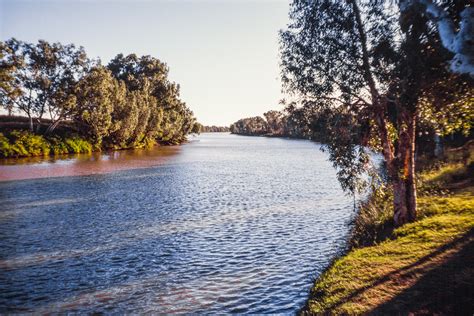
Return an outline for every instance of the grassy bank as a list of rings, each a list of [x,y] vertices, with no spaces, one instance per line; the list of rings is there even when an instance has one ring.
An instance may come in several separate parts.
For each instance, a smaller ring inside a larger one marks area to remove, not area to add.
[[[38,156],[55,155],[77,153],[89,153],[94,149],[91,143],[80,137],[75,135],[65,136],[55,136],[47,137],[26,131],[16,130],[6,133],[0,133],[0,157],[7,158]]]
[[[447,165],[434,171],[426,172],[420,175],[419,217],[416,222],[394,229],[389,215],[391,194],[384,191],[380,192],[367,202],[356,222],[351,242],[352,248],[346,255],[336,260],[329,268],[315,283],[308,303],[303,312],[309,314],[396,314],[405,315],[411,312],[415,314],[461,314],[471,315],[474,310],[474,265],[474,187],[473,178],[474,170],[472,162],[469,168],[459,165]]]

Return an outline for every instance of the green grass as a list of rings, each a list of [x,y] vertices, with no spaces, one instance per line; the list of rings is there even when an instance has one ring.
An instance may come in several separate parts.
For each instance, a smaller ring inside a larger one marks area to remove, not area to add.
[[[73,153],[90,153],[94,147],[89,142],[77,136],[63,137],[54,136],[49,138],[26,131],[14,130],[7,134],[0,133],[0,157],[7,158],[25,157],[34,156],[43,156],[53,154],[55,155]]]
[[[463,308],[472,313],[469,301],[472,307],[472,290],[470,284],[474,278],[474,271],[465,258],[472,259],[473,252],[464,250],[473,243],[474,213],[474,189],[464,180],[472,178],[471,168],[449,165],[435,171],[424,173],[421,177],[425,187],[429,187],[419,199],[419,216],[417,221],[394,230],[385,236],[385,240],[377,241],[372,235],[371,246],[360,248],[356,245],[344,256],[336,260],[331,266],[317,281],[312,290],[311,296],[303,313],[316,314],[385,314],[430,313],[441,312],[447,313],[466,312]],[[461,188],[457,187],[446,195],[446,189],[455,185],[457,180],[465,185]],[[465,255],[463,260],[457,259],[461,254]],[[468,284],[468,289],[457,293]],[[359,244],[363,237],[358,236]]]

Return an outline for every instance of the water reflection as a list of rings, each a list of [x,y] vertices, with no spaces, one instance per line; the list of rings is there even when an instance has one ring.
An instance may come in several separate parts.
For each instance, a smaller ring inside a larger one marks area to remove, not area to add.
[[[319,274],[341,248],[352,216],[351,199],[343,195],[330,164],[314,143],[279,139],[241,137],[229,135],[201,135],[198,141],[180,147],[160,148],[151,151],[125,152],[69,158],[65,161],[37,161],[14,166],[2,165],[0,169],[18,168],[23,175],[38,169],[50,170],[52,175],[65,175],[70,172],[77,176],[68,176],[0,182],[0,313],[16,312],[43,313],[183,313],[187,314],[250,313],[294,313],[303,304],[315,276]],[[94,174],[79,175],[87,171],[101,171]]]
[[[14,159],[0,159],[0,181],[28,179],[50,177],[70,176],[85,175],[107,173],[115,171],[149,167],[165,163],[171,158],[180,152],[181,146],[163,146],[145,149],[135,149],[106,152],[96,152],[88,154],[80,154],[40,157],[30,157]]]

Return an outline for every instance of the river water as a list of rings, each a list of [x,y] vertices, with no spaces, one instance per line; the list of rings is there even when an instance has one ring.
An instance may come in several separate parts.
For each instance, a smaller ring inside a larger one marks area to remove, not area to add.
[[[352,200],[343,194],[326,154],[320,151],[317,144],[308,141],[258,137],[248,137],[217,133],[192,137],[190,143],[181,146],[78,156],[54,160],[49,158],[11,161],[3,161],[0,167],[0,313],[8,312],[201,313],[293,313],[302,307],[314,280],[343,247],[353,213]]]

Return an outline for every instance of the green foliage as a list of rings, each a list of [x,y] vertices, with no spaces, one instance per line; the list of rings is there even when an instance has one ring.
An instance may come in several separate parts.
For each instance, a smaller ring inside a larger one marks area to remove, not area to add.
[[[394,226],[392,214],[393,214],[393,192],[383,184],[378,187],[374,188],[368,199],[359,205],[359,212],[354,220],[351,232],[351,237],[349,241],[350,247],[357,248],[374,245],[386,239],[392,233]]]
[[[127,56],[119,54],[109,63],[108,68],[116,79],[125,84],[127,92],[125,97],[128,101],[124,104],[118,100],[113,115],[113,121],[121,125],[112,136],[110,140],[115,146],[135,146],[147,142],[152,138],[159,143],[178,144],[185,141],[187,134],[191,133],[195,123],[195,119],[192,112],[179,97],[179,85],[168,80],[168,67],[161,61],[150,56],[137,57],[134,53]]]
[[[76,94],[78,106],[78,110],[74,117],[83,127],[83,132],[94,144],[101,145],[103,139],[109,135],[112,124],[112,112],[114,108],[113,97],[116,91],[118,83],[112,76],[110,71],[101,66],[93,68],[78,84],[76,90]]]
[[[246,135],[262,135],[298,138],[314,139],[314,133],[312,133],[311,126],[316,114],[315,109],[312,105],[308,103],[301,107],[297,107],[293,102],[282,111],[269,111],[263,114],[265,119],[259,116],[257,117],[245,118],[233,123],[230,127],[230,133]]]
[[[165,63],[151,56],[117,55],[107,67],[101,66],[100,61],[92,61],[88,59],[83,48],[40,40],[36,45],[12,39],[0,43],[0,105],[8,110],[29,116],[30,130],[54,139],[54,131],[63,123],[69,127],[73,127],[96,148],[127,148],[148,146],[155,143],[178,144],[186,140],[186,135],[196,130],[195,119],[192,112],[180,98],[179,85],[168,80],[169,70]],[[52,153],[83,152],[90,150],[72,140],[63,143],[53,140]],[[12,149],[16,155],[30,155],[30,149],[24,147],[19,141]],[[42,119],[45,114],[49,114],[51,120]]]
[[[88,142],[82,139],[77,137],[72,137],[74,138],[65,138],[64,142],[68,148],[68,152],[71,153],[88,153],[92,152],[92,145]]]
[[[204,133],[215,132],[230,132],[230,128],[227,126],[202,126],[202,125],[198,123],[196,123],[200,125],[201,129],[199,131]]]
[[[44,136],[35,134],[27,131],[12,131],[6,136],[0,133],[0,157],[8,158],[15,157],[42,156],[52,154],[56,155],[72,153],[90,153],[94,147],[90,143],[83,139],[76,136],[64,138],[55,137],[45,138]]]
[[[14,131],[10,133],[11,143],[12,156],[18,157],[23,156],[35,156],[48,155],[50,151],[49,143],[40,135],[37,135],[29,132],[23,131]]]
[[[257,117],[253,117],[241,119],[230,126],[231,132],[235,134],[252,135],[262,135],[268,133],[268,128],[267,123],[262,117],[258,116]]]
[[[451,135],[458,131],[467,136],[474,127],[474,88],[465,82],[443,82],[437,83],[443,87],[439,88],[435,87],[431,93],[425,93],[425,96],[421,99],[419,113],[421,127],[426,130],[432,129],[441,136]]]
[[[10,157],[12,156],[13,152],[11,148],[10,142],[9,142],[8,138],[3,135],[3,133],[0,133],[0,156],[5,158]]]
[[[55,155],[60,155],[67,154],[69,153],[69,149],[66,143],[61,139],[57,137],[52,137],[48,139],[50,143],[51,153]]]

